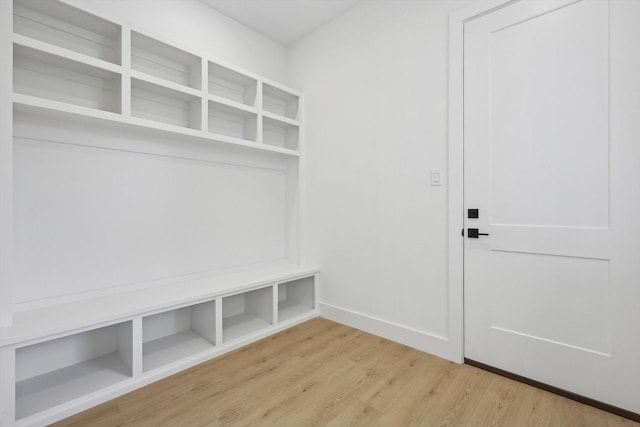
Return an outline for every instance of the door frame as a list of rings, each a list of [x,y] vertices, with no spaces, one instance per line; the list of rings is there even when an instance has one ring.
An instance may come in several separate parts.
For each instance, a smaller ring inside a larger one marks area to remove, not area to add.
[[[448,337],[454,362],[464,363],[464,238],[461,232],[464,228],[464,36],[464,23],[514,3],[520,0],[479,0],[451,13],[449,17],[449,68],[448,72],[449,82],[448,98],[449,102],[448,111],[448,209],[449,213],[448,236],[448,314]]]

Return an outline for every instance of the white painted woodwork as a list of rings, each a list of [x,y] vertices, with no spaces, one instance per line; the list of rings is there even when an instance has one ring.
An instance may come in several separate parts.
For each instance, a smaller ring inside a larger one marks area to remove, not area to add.
[[[264,84],[263,87],[263,99],[262,101],[263,109],[274,114],[292,119],[297,119],[298,115],[298,96],[274,85]]]
[[[115,113],[119,112],[120,106],[120,76],[114,72],[101,69],[27,47],[15,44],[13,57],[14,69],[13,77],[14,92],[17,93]]]
[[[223,343],[229,342],[259,331],[274,323],[273,314],[273,292],[271,287],[263,288],[223,298]]]
[[[170,135],[174,140],[178,140],[191,142],[198,141],[217,146],[221,150],[226,150],[221,145],[240,147],[293,157],[299,157],[299,151],[270,145],[241,140],[223,135],[211,133],[134,117],[127,117],[117,114],[45,99],[31,96],[14,93],[13,98],[14,110],[19,113],[25,113],[31,115],[36,115],[43,119],[52,119],[78,123],[82,121],[82,126],[89,124],[102,127],[105,123],[110,130],[124,130],[145,137],[140,130],[147,130],[152,131],[145,136],[153,135],[162,138]],[[92,140],[82,140],[80,144],[92,144]],[[261,122],[259,121],[258,133],[261,131]],[[120,145],[115,140],[113,144]],[[148,150],[156,148],[152,146]],[[155,133],[160,130],[161,134]]]
[[[257,80],[231,69],[209,61],[208,68],[208,92],[212,95],[247,105],[247,106],[256,107],[257,84]]]
[[[92,15],[66,4],[61,5],[62,12],[55,12],[56,18],[48,21],[46,12],[60,2],[53,2],[44,6],[39,2],[25,0],[20,2],[37,12],[32,18],[26,19],[16,17],[27,29],[13,35],[15,46],[15,67],[20,68],[14,83],[19,104],[53,109],[83,116],[103,118],[150,128],[191,135],[206,139],[262,149],[266,151],[297,155],[298,140],[297,131],[285,131],[282,124],[275,128],[267,145],[262,144],[262,120],[260,116],[264,97],[257,90],[264,87],[276,94],[272,97],[283,107],[282,114],[288,114],[291,108],[297,109],[300,94],[271,81],[263,85],[264,78],[227,64],[221,64],[137,31],[96,17],[95,31],[106,34],[117,48],[118,61],[108,56],[78,48],[74,42],[57,44],[57,38],[28,31],[30,19],[34,19],[33,26],[51,26],[54,32],[70,31],[64,19],[67,9],[75,11],[67,13],[74,26],[83,19],[91,29]],[[102,115],[101,111],[121,113],[118,117]],[[78,29],[79,35],[72,35],[72,39],[82,37],[82,32]]]
[[[133,69],[179,84],[196,89],[201,89],[201,58],[191,53],[187,52],[155,39],[142,34],[136,31],[132,31],[131,36],[131,65]]]
[[[198,97],[162,86],[133,78],[131,80],[131,114],[132,116],[161,123],[182,127],[190,128],[196,130],[201,130],[201,101]]]
[[[126,26],[132,26],[137,30],[154,38],[163,34],[169,39],[159,39],[171,45],[178,43],[177,47],[190,52],[200,52],[215,62],[244,73],[249,70],[275,81],[285,82],[287,78],[286,71],[286,51],[285,47],[250,29],[222,14],[198,0],[193,0],[160,2],[153,0],[140,0],[133,2],[105,2],[101,0],[64,0],[67,4]]]
[[[107,289],[152,280],[283,259],[286,255],[285,171],[265,165],[258,167],[214,161],[180,159],[70,145],[46,138],[30,136],[15,139],[15,222],[15,302],[19,303]],[[57,196],[42,198],[43,193]]]
[[[207,302],[149,316],[143,318],[143,371],[145,372],[179,360],[205,350],[212,348],[216,344],[215,331],[215,301]]]
[[[121,64],[121,55],[120,42],[121,30],[119,25],[63,3],[37,0],[16,0],[14,4],[13,22],[14,32],[35,39],[68,49],[89,56],[116,64]]]
[[[95,404],[223,353],[317,315],[313,302],[307,310],[298,310],[295,317],[274,321],[273,314],[278,307],[272,295],[275,283],[296,282],[310,276],[311,285],[318,270],[283,264],[273,265],[244,270],[94,299],[17,313],[13,327],[2,329],[1,350],[16,350],[16,371],[11,363],[3,369],[10,369],[6,378],[16,376],[17,414],[20,425],[36,425],[57,420],[87,407],[89,398]]]
[[[208,101],[208,128],[210,133],[220,134],[249,141],[256,141],[257,137],[257,113],[233,107],[220,102]]]
[[[621,128],[612,118],[634,105],[624,100],[630,80],[620,72],[630,64],[637,70],[640,66],[640,53],[620,50],[637,30],[627,33],[615,29],[626,21],[627,12],[640,17],[640,8],[632,3],[601,0],[565,1],[520,1],[466,22],[464,28],[464,208],[479,208],[479,219],[465,219],[465,224],[490,235],[464,241],[465,357],[635,412],[640,412],[640,342],[628,338],[638,323],[616,313],[628,312],[639,318],[628,297],[637,292],[637,279],[627,275],[635,263],[626,254],[639,252],[626,236],[639,228],[628,212],[638,212],[640,199],[623,192],[620,175],[633,182],[638,173],[629,158],[638,158],[638,150],[627,142],[640,136],[638,129]]]
[[[13,117],[12,99],[13,87],[13,67],[12,60],[1,60],[0,65],[0,237],[0,294],[0,329],[9,326],[13,323],[13,266],[12,262],[13,258],[13,131],[12,127]],[[0,346],[0,425],[7,426],[11,424],[15,418],[15,349]],[[12,30],[13,2],[0,2],[0,54],[6,55],[5,59],[10,57],[12,49]]]
[[[131,374],[131,321],[74,335],[16,349],[16,418],[21,419],[96,391],[128,378]]]
[[[0,64],[0,233],[1,237],[0,242],[0,327],[10,326],[12,322],[13,282],[13,129],[13,107],[12,103],[13,93],[13,65],[11,60],[2,60]],[[12,40],[12,12],[13,6],[12,2],[0,2],[0,52],[10,56],[13,47]],[[13,393],[0,383],[0,410],[4,415],[0,415],[0,422],[6,419],[13,411],[6,408],[4,402],[13,400]],[[0,352],[0,359],[5,361],[5,356]],[[3,397],[8,393],[12,393],[5,401]]]
[[[278,284],[278,320],[282,321],[297,317],[299,315],[314,309],[315,305],[315,282],[314,277],[308,277],[292,281]]]
[[[317,275],[317,269],[299,266],[300,141],[275,144],[263,144],[262,129],[265,114],[282,126],[301,128],[299,116],[286,117],[286,104],[299,106],[301,94],[257,75],[141,30],[126,16],[121,24],[83,10],[102,10],[102,5],[91,2],[74,7],[75,2],[18,0],[1,3],[3,54],[8,60],[0,64],[1,122],[7,131],[0,141],[0,226],[3,236],[0,252],[1,327],[0,332],[0,410],[2,426],[45,425],[318,315],[314,303],[279,322],[276,284]],[[281,96],[282,116],[264,109],[262,92],[265,82]],[[200,3],[184,5],[189,14],[197,10]],[[116,10],[120,7],[112,3],[105,8]],[[242,310],[233,313],[234,303]]]
[[[46,337],[69,333],[69,331],[123,318],[134,317],[138,314],[158,312],[170,307],[190,305],[222,295],[229,295],[239,293],[256,288],[264,287],[277,282],[284,282],[317,273],[318,269],[283,263],[276,263],[214,274],[182,280],[173,280],[163,284],[126,292],[106,295],[92,299],[92,304],[87,304],[86,299],[57,305],[26,310],[15,313],[14,324],[1,330],[0,342],[3,346],[42,339]]]
[[[292,150],[297,150],[300,136],[299,128],[298,124],[278,118],[274,118],[265,114],[263,117],[263,143]]]

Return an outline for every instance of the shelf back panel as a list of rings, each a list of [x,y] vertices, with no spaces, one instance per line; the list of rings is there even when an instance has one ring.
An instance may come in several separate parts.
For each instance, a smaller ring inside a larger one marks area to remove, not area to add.
[[[131,51],[131,63],[133,69],[179,84],[197,89],[201,89],[201,58],[187,52],[133,31],[131,37],[132,42]]]
[[[208,67],[209,72],[208,81],[209,92],[214,95],[220,96],[224,98],[251,106],[255,106],[255,102],[257,90],[257,80],[214,63],[209,62]]]
[[[121,78],[118,74],[79,63],[25,47],[15,45],[14,50],[14,92],[90,108],[116,113],[120,112],[120,88]]]
[[[127,354],[132,343],[121,339],[131,337],[131,322],[124,323],[96,329],[16,349],[16,381],[21,381],[59,370],[104,356],[114,353],[120,353]]]
[[[199,130],[201,126],[201,99],[138,80],[132,79],[131,88],[131,113],[133,116],[167,124]]]
[[[263,123],[263,143],[271,145],[291,149],[298,149],[299,143],[299,128],[296,126],[279,123],[274,120],[264,118]]]
[[[159,134],[112,130],[105,126],[83,125],[74,128],[54,119],[20,112],[16,117],[14,144],[15,222],[14,230],[15,280],[14,302],[23,306],[92,293],[139,286],[151,281],[285,259],[286,253],[286,209],[287,177],[286,164],[279,159],[247,151],[243,157],[237,151],[198,142],[180,141]],[[130,153],[128,147],[135,150],[167,148],[157,154]],[[96,147],[78,146],[86,141],[100,146]],[[194,160],[180,158],[187,155]]]
[[[297,96],[265,83],[263,85],[263,109],[274,114],[293,119],[297,119],[299,103]]]
[[[280,283],[279,286],[278,301],[290,301],[307,307],[312,310],[314,306],[314,277],[312,276],[285,283]]]
[[[257,115],[240,110],[236,110],[226,106],[209,102],[208,119],[209,132],[215,133],[255,142],[257,133]]]
[[[143,343],[152,341],[186,331],[193,330],[213,344],[215,343],[215,303],[212,301],[157,314],[143,318]]]

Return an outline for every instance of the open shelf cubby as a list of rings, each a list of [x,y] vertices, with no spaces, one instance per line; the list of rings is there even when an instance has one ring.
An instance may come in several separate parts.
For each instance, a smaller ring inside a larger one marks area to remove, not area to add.
[[[15,0],[13,20],[14,33],[19,34],[115,64],[121,64],[121,26],[58,1],[46,0]]]
[[[298,96],[263,82],[263,110],[264,110],[277,115],[296,120],[298,117],[298,106],[299,108]]]
[[[151,120],[162,123],[199,130],[201,129],[201,98],[144,81],[132,78],[131,81],[131,115],[135,117]]]
[[[315,293],[314,276],[312,276],[278,284],[278,318],[279,322],[288,320],[310,312],[315,309]]]
[[[244,337],[268,327],[273,323],[273,287],[267,287],[230,296],[223,298],[223,342],[227,342]]]
[[[130,321],[19,348],[16,351],[16,418],[21,419],[45,410],[108,387],[131,377],[132,367],[132,325]]]
[[[149,316],[143,318],[143,368],[144,372],[172,363],[210,349],[215,346],[215,301],[210,301]]]
[[[134,31],[131,33],[131,66],[135,70],[182,85],[197,89],[201,89],[201,58],[195,55]]]
[[[299,145],[299,126],[265,116],[263,118],[263,142],[266,144],[289,149],[297,150]]]
[[[208,66],[208,88],[210,94],[250,106],[255,107],[256,96],[257,92],[257,80],[235,71],[209,61]]]
[[[92,66],[14,43],[13,58],[14,64],[13,91],[17,93],[115,113],[119,113],[121,106],[121,75],[114,72]]]
[[[257,114],[255,113],[232,107],[217,102],[209,101],[208,106],[208,131],[212,133],[220,134],[250,141],[256,141],[257,129]]]

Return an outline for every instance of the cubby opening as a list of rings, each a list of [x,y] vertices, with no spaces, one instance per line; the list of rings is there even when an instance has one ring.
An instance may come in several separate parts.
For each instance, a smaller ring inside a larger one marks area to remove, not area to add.
[[[121,26],[58,1],[32,0],[15,0],[14,5],[13,25],[15,33],[61,47],[102,60],[121,65]]]
[[[121,108],[121,76],[116,73],[23,46],[14,44],[13,58],[14,62],[13,85],[14,92],[51,100],[115,113],[119,113]]]
[[[167,124],[199,130],[201,129],[201,99],[195,96],[136,79],[131,79],[131,114],[133,116]]]
[[[233,137],[250,141],[256,141],[257,129],[257,114],[228,106],[211,101],[209,101],[208,108],[208,131],[214,133]]]
[[[267,117],[263,117],[263,143],[294,150],[297,150],[299,146],[299,127],[295,125],[284,122]]]
[[[16,418],[20,419],[84,396],[130,378],[132,371],[132,325],[130,321],[19,348],[16,351]]]
[[[285,321],[308,313],[314,309],[315,305],[314,301],[315,297],[314,276],[312,276],[278,284],[278,321]]]
[[[295,95],[265,83],[263,85],[263,110],[267,111],[274,114],[296,120],[298,117],[298,96]]]
[[[213,348],[216,342],[215,337],[215,301],[211,301],[149,316],[143,318],[143,372],[154,369]]]
[[[273,323],[273,287],[267,287],[223,298],[223,342],[227,342],[244,337],[268,327]]]
[[[209,93],[213,95],[254,107],[256,98],[257,88],[257,80],[217,64],[210,62],[208,64],[208,85]]]
[[[182,85],[197,89],[201,89],[201,58],[192,54],[154,39],[133,31],[131,35],[131,63],[133,69]]]

